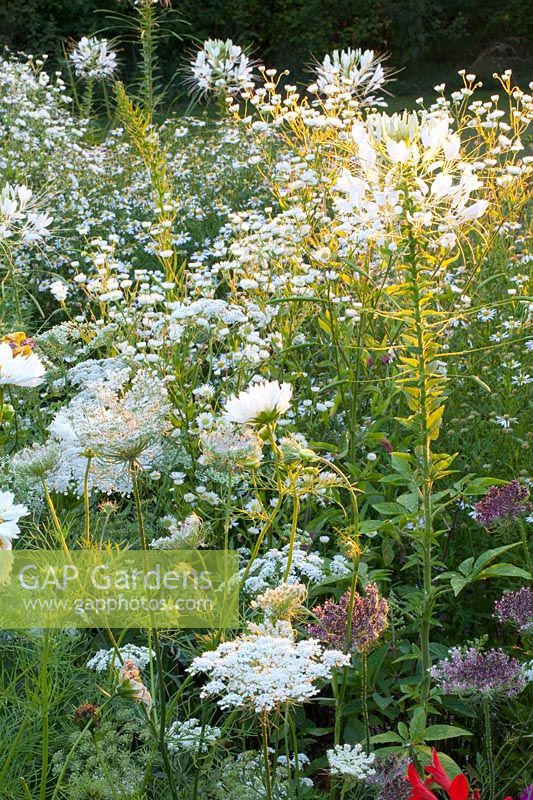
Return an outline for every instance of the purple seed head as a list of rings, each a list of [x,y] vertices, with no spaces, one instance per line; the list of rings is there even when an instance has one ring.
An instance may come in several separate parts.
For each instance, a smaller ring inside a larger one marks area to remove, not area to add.
[[[496,601],[494,608],[494,617],[501,622],[511,622],[517,625],[521,631],[528,632],[533,630],[533,590],[527,587],[523,587],[516,591],[507,593],[502,596],[500,600]]]
[[[526,684],[526,679],[519,661],[506,655],[502,650],[495,649],[482,651],[474,647],[463,649],[457,647],[451,649],[447,659],[441,660],[431,669],[431,673],[446,694],[476,695],[486,697],[501,695],[514,696],[523,690]]]
[[[365,590],[366,594],[363,596],[356,592],[353,598],[351,626],[351,638],[348,649],[351,651],[368,652],[379,639],[388,625],[388,602],[379,595],[377,584],[369,584]],[[333,648],[344,649],[349,621],[350,591],[346,591],[338,601],[328,600],[322,605],[314,608],[313,612],[317,618],[316,622],[307,626],[307,633]]]
[[[515,480],[503,486],[492,486],[483,499],[475,504],[475,519],[485,527],[489,527],[499,520],[512,520],[530,511],[532,507],[528,500],[529,493],[524,485]]]

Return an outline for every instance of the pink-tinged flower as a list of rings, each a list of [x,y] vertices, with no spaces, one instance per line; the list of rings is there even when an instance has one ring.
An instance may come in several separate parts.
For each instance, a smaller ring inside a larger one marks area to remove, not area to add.
[[[503,486],[492,486],[483,499],[475,504],[475,520],[486,527],[489,527],[499,520],[510,521],[530,511],[532,506],[528,501],[529,494],[527,488],[522,484],[515,480]]]
[[[523,690],[526,684],[522,664],[516,659],[509,656],[501,650],[494,649],[482,651],[474,647],[463,649],[457,647],[450,649],[448,658],[440,661],[431,669],[431,673],[446,694],[454,694],[485,697],[500,695],[514,696]]]
[[[533,591],[528,587],[523,587],[516,591],[504,594],[495,604],[494,609],[494,616],[501,622],[512,622],[518,626],[521,631],[531,631],[533,628]],[[533,800],[533,793],[531,799]]]
[[[366,594],[363,596],[356,592],[353,598],[351,625],[351,638],[348,647],[349,651],[367,652],[377,642],[388,625],[388,602],[379,595],[377,584],[369,584],[365,589]],[[314,608],[313,612],[318,620],[314,623],[307,626],[307,633],[332,647],[341,649],[345,647],[349,620],[350,591],[346,591],[338,601],[328,600],[322,605]]]

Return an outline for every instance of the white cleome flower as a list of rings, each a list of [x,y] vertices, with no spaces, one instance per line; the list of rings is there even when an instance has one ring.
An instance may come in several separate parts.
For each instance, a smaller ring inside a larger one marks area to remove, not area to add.
[[[255,62],[251,61],[243,49],[229,39],[225,41],[219,40],[206,40],[191,64],[188,82],[191,86],[191,90],[204,94],[211,92],[222,92],[232,95],[250,86],[253,82],[253,68]]]
[[[331,54],[327,54],[322,61],[316,68],[316,87],[319,93],[328,97],[348,97],[356,101],[361,106],[386,106],[385,101],[379,94],[391,73],[390,69],[385,69],[382,64],[387,55],[381,55],[372,50],[349,49],[340,51],[336,50]]]
[[[352,779],[363,780],[375,774],[373,765],[375,758],[375,754],[366,755],[361,745],[359,744],[352,745],[348,744],[336,745],[334,748],[327,751],[327,756],[330,767],[331,773],[343,776],[348,779]]]
[[[292,387],[286,383],[281,384],[277,381],[263,381],[259,383],[250,385],[247,390],[241,392],[227,401],[223,414],[224,420],[241,424],[254,424],[272,421],[288,410],[292,395]]]
[[[70,55],[70,59],[74,67],[74,70],[77,76],[83,78],[92,78],[101,79],[111,77],[117,68],[117,58],[116,54],[109,46],[108,41],[104,39],[100,40],[95,37],[82,37]]]
[[[39,385],[43,382],[45,371],[44,366],[37,355],[31,352],[27,354],[24,353],[16,354],[9,342],[0,342],[0,387],[7,385],[33,388]]]
[[[19,236],[24,242],[29,243],[35,242],[49,235],[50,231],[48,229],[53,220],[46,212],[40,211],[40,202],[33,194],[32,190],[24,185],[13,185],[6,183],[0,191],[0,241]]]
[[[202,697],[221,695],[218,704],[223,709],[234,707],[250,707],[257,713],[266,713],[285,703],[302,703],[319,692],[318,681],[331,679],[333,668],[340,666],[347,666],[350,662],[350,657],[336,650],[325,650],[315,638],[295,643],[294,633],[289,623],[280,623],[277,629],[258,629],[242,635],[232,641],[222,643],[215,651],[209,651],[194,659],[189,670],[193,675],[203,672],[209,673],[210,679],[203,690]]]
[[[8,491],[0,491],[0,549],[6,550],[12,547],[11,543],[13,539],[17,538],[20,531],[18,523],[21,517],[28,515],[28,510],[24,505],[15,503],[13,493]]]

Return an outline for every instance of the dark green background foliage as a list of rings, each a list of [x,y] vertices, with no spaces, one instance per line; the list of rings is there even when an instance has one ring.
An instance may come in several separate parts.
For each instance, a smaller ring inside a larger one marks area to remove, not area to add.
[[[393,65],[407,67],[407,73],[416,76],[422,62],[469,67],[476,62],[478,74],[492,71],[499,66],[493,59],[500,53],[508,65],[519,68],[527,63],[533,39],[533,16],[526,0],[360,0],[174,0],[175,14],[170,16],[172,30],[184,37],[181,41],[169,34],[162,40],[160,53],[168,77],[182,61],[194,41],[211,37],[232,38],[240,43],[251,45],[258,56],[271,65],[296,69],[336,47],[361,46],[391,51]],[[106,36],[120,35],[119,26],[105,13],[132,12],[125,0],[0,0],[0,45],[37,54],[46,52],[59,57],[64,42],[106,28]],[[134,56],[125,49],[122,59],[127,62]]]

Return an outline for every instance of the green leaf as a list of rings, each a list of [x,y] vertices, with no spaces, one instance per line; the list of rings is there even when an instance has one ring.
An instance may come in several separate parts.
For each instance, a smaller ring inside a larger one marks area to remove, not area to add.
[[[472,736],[472,733],[462,728],[443,724],[436,724],[428,727],[425,731],[425,739],[429,741],[443,740],[460,736]]]
[[[391,731],[384,733],[375,735],[371,737],[371,742],[375,744],[384,743],[402,743],[403,741],[401,737],[397,734]]]
[[[490,566],[477,575],[476,580],[479,580],[492,577],[515,577],[522,578],[529,580],[531,576],[529,572],[514,565],[502,562]]]
[[[373,504],[373,508],[381,514],[388,515],[406,514],[406,509],[398,503],[392,502],[384,502],[380,503]]]
[[[424,709],[418,706],[415,710],[409,726],[409,734],[411,741],[415,742],[418,741],[422,742],[426,738],[424,734],[426,727],[426,714]]]

